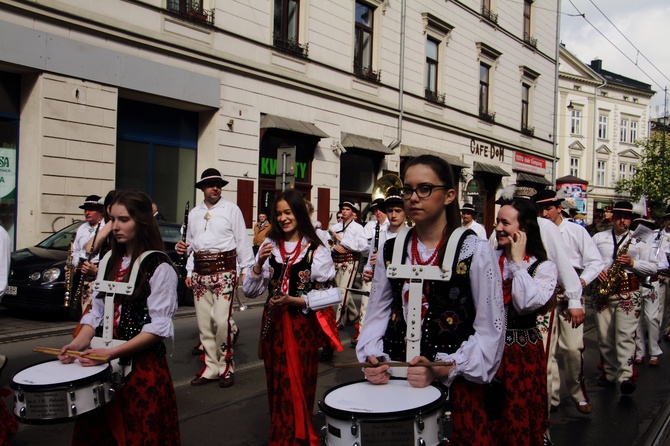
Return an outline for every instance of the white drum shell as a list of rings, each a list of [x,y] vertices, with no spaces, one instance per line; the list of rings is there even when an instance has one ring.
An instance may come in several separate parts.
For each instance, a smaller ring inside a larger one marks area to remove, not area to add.
[[[38,424],[71,421],[78,416],[88,413],[100,408],[112,400],[114,392],[112,387],[110,366],[106,364],[90,367],[83,367],[76,361],[72,364],[63,364],[57,360],[40,364],[24,369],[14,376],[11,386],[14,390],[14,414],[20,422],[31,424]]]
[[[444,392],[435,386],[423,388],[413,388],[404,380],[391,380],[387,385],[375,385],[365,381],[347,384],[330,390],[318,404],[324,413],[326,421],[326,445],[331,446],[407,445],[416,444],[423,440],[427,446],[440,445],[440,425],[444,410],[442,404],[446,398]],[[421,431],[419,420],[424,423]]]

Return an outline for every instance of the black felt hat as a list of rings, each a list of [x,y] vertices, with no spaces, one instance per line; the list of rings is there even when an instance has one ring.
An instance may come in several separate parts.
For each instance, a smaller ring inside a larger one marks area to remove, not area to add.
[[[195,187],[198,188],[202,188],[203,185],[209,183],[220,183],[224,188],[229,182],[223,179],[220,172],[216,169],[212,168],[208,168],[202,172],[200,181],[196,182]]]
[[[100,204],[101,197],[97,195],[89,195],[85,200],[83,204],[79,206],[80,209],[89,210],[96,210],[101,211],[105,208],[101,202]]]

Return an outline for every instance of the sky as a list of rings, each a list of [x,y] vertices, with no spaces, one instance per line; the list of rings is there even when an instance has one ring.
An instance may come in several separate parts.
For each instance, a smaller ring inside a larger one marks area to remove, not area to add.
[[[650,113],[652,118],[663,115],[664,107],[663,88],[667,87],[670,93],[670,52],[667,47],[670,42],[668,31],[670,24],[670,0],[561,0],[561,41],[571,53],[575,55],[584,63],[588,65],[592,59],[598,58],[602,60],[602,69],[650,84],[656,94],[652,99]],[[670,97],[668,97],[668,111],[670,114]],[[579,16],[580,12],[585,14],[585,19]]]

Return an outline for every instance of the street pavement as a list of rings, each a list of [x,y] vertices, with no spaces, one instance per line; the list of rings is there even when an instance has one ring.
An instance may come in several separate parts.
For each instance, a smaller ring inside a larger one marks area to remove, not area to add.
[[[193,307],[179,308],[175,323],[181,334],[182,342],[173,347],[176,353],[169,359],[177,394],[182,441],[183,445],[213,444],[238,445],[265,445],[269,430],[269,419],[264,368],[255,356],[255,348],[258,337],[261,299],[251,301],[242,297],[242,302],[250,306],[249,311],[236,313],[235,318],[243,330],[236,352],[237,371],[235,386],[226,390],[215,386],[191,387],[188,383],[196,366],[195,357],[190,357],[187,348],[193,344],[196,336],[193,330],[195,324]],[[630,397],[622,397],[616,389],[597,387],[597,342],[592,313],[588,311],[585,339],[586,348],[585,375],[587,388],[594,408],[591,415],[581,415],[565,395],[558,412],[551,414],[553,444],[575,446],[601,444],[624,445],[670,445],[666,432],[666,425],[670,412],[670,342],[661,346],[669,353],[662,356],[660,367],[650,368],[646,364],[639,367],[638,390]],[[30,344],[30,340],[47,338],[56,345],[71,334],[73,323],[52,317],[33,319],[18,317],[0,308],[0,353],[17,344]],[[23,446],[47,444],[51,446],[68,445],[71,437],[72,422],[44,427],[24,426],[12,446]],[[320,364],[317,395],[320,400],[328,390],[336,386],[361,379],[362,375],[359,368],[335,368],[332,363]],[[346,327],[341,334],[345,352],[336,354],[335,362],[355,361],[354,349],[350,344],[353,327]],[[325,418],[315,405],[313,419],[318,430],[325,425]],[[2,382],[6,384],[12,376],[3,376]],[[38,436],[28,436],[27,432],[39,432]],[[12,407],[9,398],[6,403]]]

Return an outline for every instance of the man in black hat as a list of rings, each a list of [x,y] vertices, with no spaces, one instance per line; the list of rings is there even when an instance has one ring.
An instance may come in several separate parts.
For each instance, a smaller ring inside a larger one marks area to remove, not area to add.
[[[93,256],[86,248],[88,242],[95,237],[100,228],[105,225],[103,212],[104,207],[101,201],[101,197],[97,195],[91,195],[85,198],[84,203],[78,207],[84,210],[84,215],[85,221],[77,230],[72,248],[72,263],[71,267],[76,269],[75,275],[73,281],[74,289],[70,291],[71,300],[70,305],[73,309],[79,310],[83,313],[90,304],[91,293],[90,286],[90,282],[94,280],[97,272],[97,265],[99,261],[98,255]]]
[[[478,237],[484,240],[488,240],[485,228],[479,223],[474,219],[477,213],[475,207],[472,203],[464,203],[460,210],[461,214],[462,222],[462,227],[468,229],[472,229]]]
[[[348,325],[355,324],[359,318],[359,312],[353,299],[353,294],[348,290],[353,287],[354,281],[361,255],[366,253],[368,249],[368,243],[363,226],[356,222],[356,218],[359,208],[353,200],[345,200],[339,205],[344,219],[336,224],[331,228],[331,235],[334,239],[335,243],[332,249],[332,254],[336,269],[335,281],[343,298],[342,303],[338,305],[336,317],[340,325]]]
[[[637,328],[641,300],[638,277],[657,273],[657,265],[650,245],[642,241],[635,240],[629,230],[633,217],[633,207],[631,203],[623,201],[615,204],[613,208],[613,226],[611,230],[594,234],[593,239],[601,254],[605,267],[597,277],[601,283],[592,297],[596,318],[600,353],[603,360],[603,372],[598,381],[598,385],[606,387],[618,384],[622,395],[628,395],[634,392],[636,388],[633,366],[635,355],[635,332]],[[624,278],[618,283],[612,280],[619,269]],[[611,292],[606,287],[607,283],[614,288]]]
[[[205,354],[205,366],[190,383],[197,386],[217,381],[220,387],[231,387],[234,383],[233,345],[236,337],[236,332],[232,318],[232,303],[237,283],[237,271],[240,271],[242,281],[247,270],[254,265],[252,246],[246,231],[246,225],[239,207],[221,197],[222,188],[228,183],[215,168],[207,168],[195,186],[203,191],[204,201],[189,212],[186,242],[178,241],[176,249],[179,254],[188,253],[186,285],[193,288],[196,314],[201,343]]]
[[[572,313],[585,314],[583,301],[565,299],[562,289],[557,295],[558,304],[556,310],[544,315],[543,320],[549,320],[549,330],[542,331],[545,347],[549,343],[547,375],[552,408],[560,405],[560,375],[555,355],[558,347],[562,353],[564,360],[563,364],[565,381],[569,395],[580,413],[590,414],[592,410],[584,383],[583,368],[583,324],[575,326],[572,322]],[[583,227],[568,220],[562,211],[563,198],[558,197],[554,190],[543,190],[534,196],[538,214],[558,227],[563,243],[563,253],[578,275],[583,288],[593,281],[604,267],[599,251],[589,234]],[[553,336],[546,336],[551,332]]]

